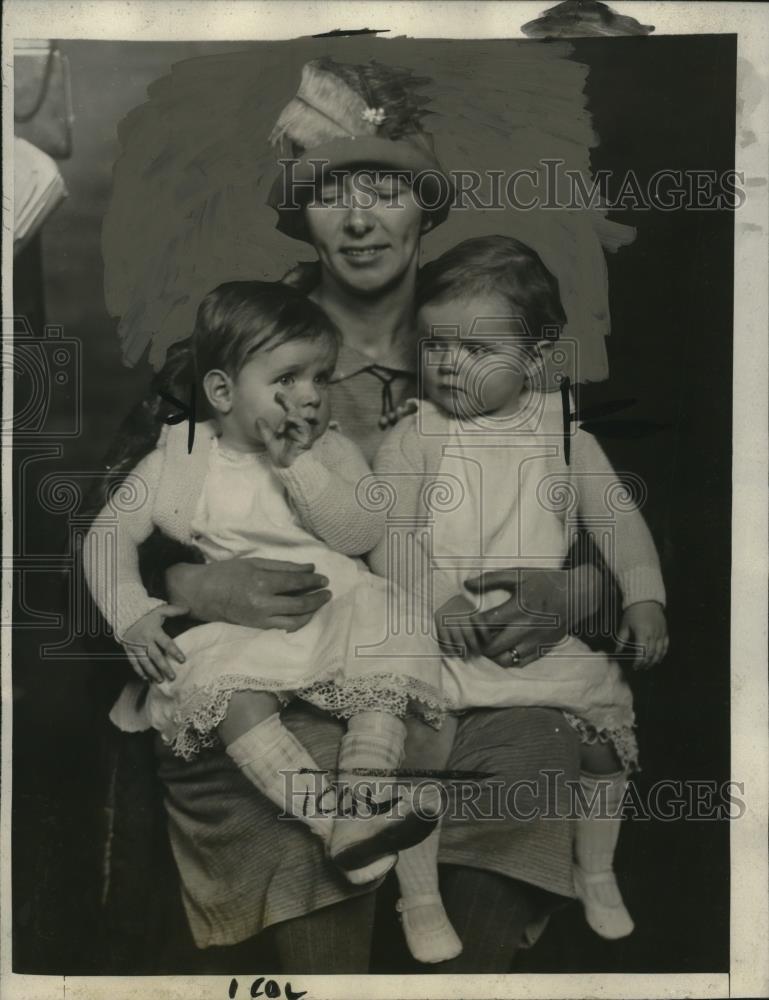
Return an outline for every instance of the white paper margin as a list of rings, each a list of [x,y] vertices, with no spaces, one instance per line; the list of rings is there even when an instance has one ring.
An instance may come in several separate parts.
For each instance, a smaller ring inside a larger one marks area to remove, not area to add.
[[[769,203],[766,192],[769,157],[769,4],[694,2],[612,2],[613,10],[655,26],[654,35],[738,33],[738,105],[743,67],[747,64],[762,80],[760,103],[737,121],[736,170],[746,176],[748,199],[735,215],[733,467],[731,743],[733,780],[743,783],[747,812],[731,828],[731,963],[729,975],[651,975],[365,976],[276,976],[278,983],[292,978],[294,989],[307,989],[307,1000],[351,998],[500,998],[763,997],[769,995],[769,867],[767,856],[769,769],[769,722],[767,686],[767,589],[769,534],[767,529],[769,318]],[[304,36],[338,28],[389,28],[388,37],[523,38],[519,26],[551,6],[546,0],[436,3],[256,2],[249,0],[47,0],[7,0],[3,7],[3,230],[2,269],[4,316],[11,315],[13,176],[13,38],[68,38],[151,40],[235,40],[291,38],[300,23]],[[8,629],[2,629],[2,797],[0,804],[0,993],[1,1000],[115,1000],[151,996],[155,1000],[225,1000],[230,977],[81,977],[25,976],[11,974],[11,669]],[[10,454],[2,454],[3,552],[11,552]],[[3,422],[7,427],[12,413],[12,373],[3,368]],[[2,624],[10,620],[11,573],[4,563],[2,583]],[[740,128],[753,130],[758,140],[744,147],[739,142]],[[257,973],[239,974],[241,998]]]

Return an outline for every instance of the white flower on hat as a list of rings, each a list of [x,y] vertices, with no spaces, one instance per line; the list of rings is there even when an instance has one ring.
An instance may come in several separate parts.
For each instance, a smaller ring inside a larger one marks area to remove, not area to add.
[[[386,120],[387,116],[383,107],[376,108],[368,107],[361,112],[361,118],[366,121],[378,126],[382,124]]]

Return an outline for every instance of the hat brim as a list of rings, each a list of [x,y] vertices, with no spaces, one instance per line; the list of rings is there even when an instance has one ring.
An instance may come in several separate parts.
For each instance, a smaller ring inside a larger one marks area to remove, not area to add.
[[[304,207],[311,199],[313,193],[330,173],[357,167],[371,169],[381,168],[405,172],[423,210],[431,215],[434,227],[447,217],[454,194],[453,184],[433,155],[416,144],[374,136],[358,136],[329,141],[303,153],[299,158],[285,158],[281,171],[271,186],[267,201],[279,214],[278,230],[290,236],[307,241],[302,219]]]

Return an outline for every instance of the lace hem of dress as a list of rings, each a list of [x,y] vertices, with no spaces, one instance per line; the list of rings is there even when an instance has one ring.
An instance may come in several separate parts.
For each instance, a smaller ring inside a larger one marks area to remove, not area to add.
[[[348,719],[358,713],[366,711],[379,711],[399,717],[416,716],[435,728],[440,728],[443,716],[450,710],[449,702],[433,687],[413,677],[386,673],[347,681],[321,681],[297,692],[297,696],[341,719]]]
[[[590,745],[598,743],[608,743],[612,744],[623,767],[627,772],[640,771],[640,766],[638,761],[639,753],[636,736],[632,725],[623,725],[606,727],[601,729],[564,710],[563,715],[572,727],[578,732],[581,742]]]
[[[195,691],[174,714],[175,736],[163,738],[175,754],[189,762],[203,749],[215,746],[219,743],[215,730],[227,715],[232,695],[240,691],[270,691],[284,707],[295,697],[300,697],[338,717],[346,719],[362,711],[381,711],[401,717],[415,713],[437,729],[448,707],[448,702],[430,686],[413,678],[384,674],[348,682],[320,681],[300,691],[282,691],[272,689],[269,683],[253,676],[225,675],[208,685]]]
[[[219,678],[213,683],[197,690],[174,715],[173,722],[178,728],[173,738],[163,738],[175,754],[188,761],[192,760],[202,749],[217,746],[219,741],[215,729],[226,717],[232,695],[239,691],[268,691],[276,697],[282,705],[287,704],[294,695],[271,689],[257,678],[238,675],[226,675]]]

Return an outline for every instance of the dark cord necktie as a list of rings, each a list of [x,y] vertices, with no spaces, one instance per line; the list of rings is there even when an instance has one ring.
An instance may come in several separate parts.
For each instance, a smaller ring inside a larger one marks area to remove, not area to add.
[[[392,383],[397,377],[398,373],[376,366],[370,366],[369,371],[382,383],[382,395],[381,414],[379,420],[379,426],[383,429],[395,424],[397,421],[392,392]]]

